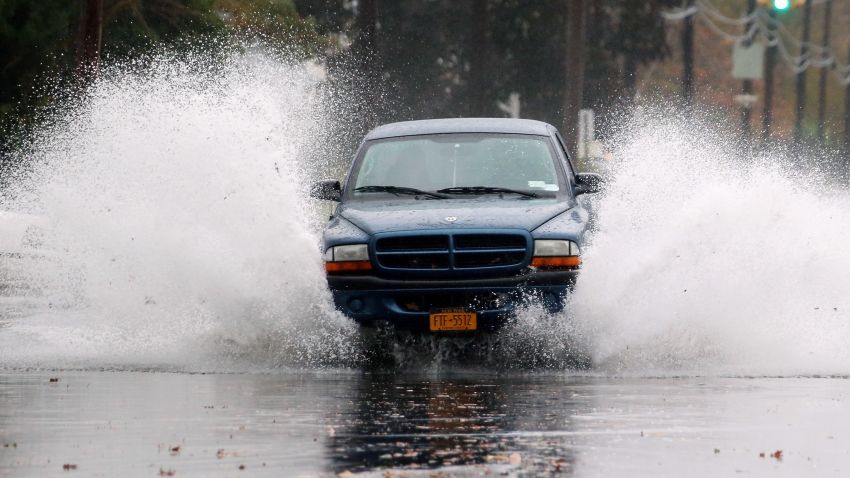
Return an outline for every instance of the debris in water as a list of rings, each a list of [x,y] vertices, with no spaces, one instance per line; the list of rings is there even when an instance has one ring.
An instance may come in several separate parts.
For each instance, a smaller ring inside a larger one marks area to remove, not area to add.
[[[181,449],[181,446],[178,445],[178,446],[171,447],[169,450],[171,455],[174,456],[179,454]]]
[[[224,449],[218,449],[216,453],[216,458],[221,459],[228,457],[237,457],[240,455],[236,452],[229,452]]]
[[[63,470],[66,471],[70,471],[78,469],[76,464],[65,463],[64,465],[63,463]]]
[[[569,466],[571,464],[566,459],[562,458],[558,458],[558,459],[551,462],[551,463],[554,467],[554,471],[556,472],[560,472],[564,471],[564,468]]]
[[[714,448],[714,454],[718,454],[720,453],[720,449],[716,448]]]
[[[245,468],[246,468],[244,464],[240,464],[238,468],[240,470],[245,470]]]
[[[49,383],[57,383],[59,382],[59,378],[54,377],[50,377],[52,378],[49,378]]]
[[[164,477],[169,477],[174,476],[176,472],[172,469],[166,469],[160,468],[159,471],[159,476]]]
[[[776,450],[775,452],[771,453],[770,457],[775,459],[778,461],[782,461],[783,451],[781,450]]]

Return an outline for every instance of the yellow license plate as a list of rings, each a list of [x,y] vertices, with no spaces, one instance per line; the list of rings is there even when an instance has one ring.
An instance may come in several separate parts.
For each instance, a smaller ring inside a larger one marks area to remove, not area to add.
[[[444,309],[431,312],[429,318],[431,331],[465,331],[477,329],[477,313],[461,309]]]

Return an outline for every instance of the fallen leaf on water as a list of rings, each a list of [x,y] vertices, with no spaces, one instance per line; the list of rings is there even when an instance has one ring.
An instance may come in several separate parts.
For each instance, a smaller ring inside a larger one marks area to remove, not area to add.
[[[563,471],[563,469],[569,466],[569,462],[565,459],[563,458],[559,458],[556,460],[554,460],[550,462],[554,467],[554,471],[559,472]]]
[[[72,464],[66,463],[67,464],[63,464],[63,470],[68,471],[75,470],[77,469],[77,465],[76,464]]]
[[[168,477],[174,476],[176,472],[172,469],[166,469],[160,468],[159,471],[159,476]]]
[[[238,470],[244,470],[246,468],[244,464],[240,464],[238,468],[240,469]]]
[[[172,455],[176,455],[180,453],[181,448],[179,445],[170,448],[170,454]]]
[[[59,382],[59,378],[53,377],[51,378],[49,378],[49,383],[55,383]]]
[[[237,457],[240,455],[236,452],[229,452],[224,449],[218,449],[216,453],[216,456],[218,459],[222,459],[226,457]]]
[[[770,457],[775,459],[779,461],[783,460],[782,459],[783,454],[782,450],[776,450],[775,452],[771,453]]]

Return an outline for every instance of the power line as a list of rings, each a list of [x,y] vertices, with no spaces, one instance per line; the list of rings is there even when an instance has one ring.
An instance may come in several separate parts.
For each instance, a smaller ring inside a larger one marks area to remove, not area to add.
[[[696,4],[701,12],[712,17],[718,22],[732,25],[745,26],[756,18],[758,14],[756,10],[742,17],[734,18],[725,16],[707,0],[698,0]]]
[[[834,77],[843,86],[850,85],[850,64],[844,65],[836,58],[831,47],[818,45],[812,42],[798,39],[781,21],[770,17],[761,6],[751,13],[737,18],[726,16],[712,4],[710,0],[697,0],[692,6],[685,4],[680,8],[667,12],[662,12],[663,19],[670,21],[680,21],[695,15],[714,33],[731,42],[753,41],[759,34],[764,38],[768,46],[776,46],[780,56],[794,74],[798,74],[810,68],[831,68]],[[749,23],[750,27],[743,33],[731,33],[719,25],[744,26]],[[794,49],[803,53],[795,55],[790,52],[786,42],[792,44]],[[828,0],[812,0],[812,5],[824,4]]]

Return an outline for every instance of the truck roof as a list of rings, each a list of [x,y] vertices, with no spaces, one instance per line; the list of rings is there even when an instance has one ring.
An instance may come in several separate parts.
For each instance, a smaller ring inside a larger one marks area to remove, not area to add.
[[[548,124],[540,121],[525,119],[493,118],[448,118],[444,119],[435,119],[399,122],[387,124],[377,127],[367,134],[366,140],[417,135],[457,133],[496,133],[542,135],[549,135]]]

